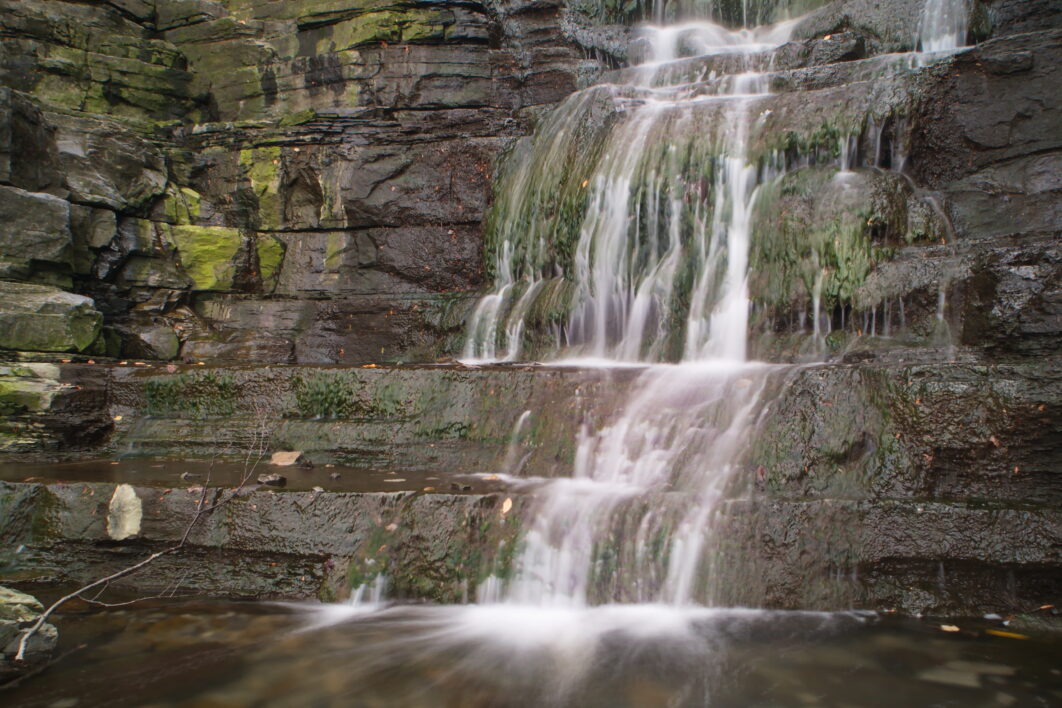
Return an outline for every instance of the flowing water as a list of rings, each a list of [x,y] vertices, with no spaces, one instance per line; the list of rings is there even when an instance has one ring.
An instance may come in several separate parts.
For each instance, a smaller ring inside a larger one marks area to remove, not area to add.
[[[488,227],[496,255],[494,291],[482,299],[471,318],[464,355],[469,362],[518,360],[532,350],[548,359],[648,364],[626,405],[615,419],[582,426],[572,476],[540,484],[510,580],[492,578],[479,589],[480,602],[538,606],[589,607],[602,602],[712,604],[721,597],[713,530],[720,501],[748,489],[748,475],[741,475],[743,456],[751,445],[764,386],[774,367],[748,363],[750,250],[758,197],[765,188],[817,159],[816,154],[774,159],[753,158],[751,147],[768,115],[773,51],[788,40],[797,20],[751,29],[732,30],[698,19],[641,28],[638,41],[645,61],[608,83],[576,93],[553,112],[530,143],[513,155]],[[957,48],[965,38],[966,13],[963,1],[928,0],[920,24],[920,44],[926,52]],[[820,308],[825,268],[816,268],[811,289],[813,349],[820,351],[831,324]],[[853,135],[842,136],[833,165],[841,192],[849,188],[860,147]],[[696,76],[674,69],[684,56],[726,56],[725,73]],[[693,115],[708,103],[714,112],[709,136]],[[868,333],[877,337],[877,310],[871,308]],[[874,166],[882,163],[880,136],[874,142]],[[888,162],[902,170],[904,161],[891,154]],[[905,68],[916,66],[902,57],[892,63]],[[659,4],[653,15],[662,20],[666,9]]]
[[[928,53],[952,51],[965,45],[972,4],[971,0],[927,0],[923,7],[919,27],[918,44],[922,52]]]
[[[805,706],[961,706],[968,708],[1057,705],[1062,696],[1057,637],[1029,632],[1030,639],[1015,640],[986,633],[1000,623],[981,620],[962,621],[960,633],[944,633],[935,624],[846,613],[776,612],[638,605],[606,606],[580,611],[562,608],[536,614],[517,612],[506,606],[394,607],[367,613],[349,605],[295,608],[258,603],[207,603],[184,600],[80,613],[71,605],[63,616],[60,652],[74,651],[46,672],[3,694],[5,705],[44,708],[91,706],[303,706],[506,708],[560,704],[590,708]],[[335,623],[342,611],[348,622]]]
[[[532,608],[587,608],[604,603],[665,603],[672,606],[712,603],[712,574],[703,572],[717,503],[728,493],[759,408],[761,391],[771,367],[746,363],[749,304],[747,278],[752,212],[760,184],[775,177],[749,160],[750,124],[758,118],[758,102],[767,95],[767,74],[752,69],[762,53],[786,41],[792,23],[754,30],[731,31],[705,21],[642,29],[649,56],[628,85],[596,87],[575,95],[553,114],[526,160],[517,167],[494,231],[499,240],[495,291],[483,299],[474,313],[465,354],[471,359],[519,357],[530,306],[545,288],[570,287],[571,303],[557,355],[616,362],[660,362],[681,351],[681,364],[648,366],[617,419],[580,430],[572,475],[538,487],[530,519],[508,583],[493,577],[480,588],[479,601]],[[601,100],[619,102],[629,115],[603,138],[596,162],[576,188],[585,192],[586,205],[572,246],[568,276],[547,262],[556,224],[555,214],[542,210],[550,188],[549,170],[575,148],[579,125]],[[668,64],[689,52],[735,54],[748,68],[717,82],[708,94],[667,80]],[[721,103],[716,155],[702,166],[667,134],[689,134],[688,108],[704,101]],[[691,206],[689,183],[705,167],[694,186],[698,197]]]

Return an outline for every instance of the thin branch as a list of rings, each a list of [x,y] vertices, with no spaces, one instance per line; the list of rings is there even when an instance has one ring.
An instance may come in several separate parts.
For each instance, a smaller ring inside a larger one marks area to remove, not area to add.
[[[44,624],[50,615],[67,602],[80,596],[85,592],[99,586],[128,575],[134,573],[160,557],[179,550],[182,545],[179,544],[154,553],[137,563],[91,583],[59,599],[44,611],[33,625],[25,631],[20,639],[17,652],[14,661],[23,662],[26,648],[28,641]]]
[[[267,432],[265,421],[266,411],[255,406],[255,425],[251,446],[244,461],[244,473],[239,484],[227,497],[219,490],[220,500],[210,506],[206,504],[211,474],[217,458],[212,458],[194,515],[177,544],[156,552],[144,559],[126,568],[92,582],[59,599],[46,609],[30,627],[24,631],[19,641],[15,661],[23,662],[28,641],[36,634],[54,612],[65,603],[78,597],[92,604],[108,606],[119,606],[135,602],[109,604],[101,602],[97,599],[112,581],[135,573],[161,557],[178,551],[186,545],[195,526],[201,518],[234,499],[245,486],[264,457]],[[98,587],[102,588],[91,600],[80,596],[86,592]],[[257,451],[257,456],[252,463],[251,458]]]
[[[171,599],[177,597],[191,597],[194,595],[185,595],[179,596],[171,592],[170,594],[162,593],[162,594],[140,597],[130,600],[121,602],[109,603],[83,597],[79,598],[84,602],[91,605],[107,608],[114,608],[127,606],[148,600],[159,599]]]

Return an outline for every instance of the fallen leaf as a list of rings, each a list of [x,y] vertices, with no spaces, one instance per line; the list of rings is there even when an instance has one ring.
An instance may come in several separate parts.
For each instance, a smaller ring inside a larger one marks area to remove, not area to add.
[[[991,635],[1006,638],[1025,640],[1029,639],[1029,637],[1019,633],[1003,631],[1004,630],[988,629],[984,631]]]
[[[435,491],[435,487],[429,486],[423,488],[424,493],[425,492],[433,492]]]
[[[407,481],[403,478],[394,478],[392,479],[388,479],[382,480],[386,483],[399,483]]]
[[[501,513],[504,515],[508,513],[512,509],[513,503],[511,498],[506,498],[502,504]]]
[[[121,421],[123,417],[124,416],[118,415],[116,416],[114,416],[113,419],[115,421]]]
[[[959,627],[954,625],[940,625],[939,628],[943,631],[952,633],[961,631]]]

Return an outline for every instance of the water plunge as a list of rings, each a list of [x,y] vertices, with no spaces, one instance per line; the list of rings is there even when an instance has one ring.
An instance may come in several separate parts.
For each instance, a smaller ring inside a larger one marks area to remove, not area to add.
[[[449,609],[432,619],[435,644],[489,643],[501,624],[517,650],[542,649],[549,653],[560,686],[589,668],[599,638],[636,627],[679,640],[701,614],[727,597],[715,530],[721,502],[752,487],[746,459],[769,380],[780,367],[748,362],[750,254],[758,200],[764,188],[820,159],[814,150],[795,159],[751,154],[765,118],[773,49],[786,42],[795,23],[733,31],[705,21],[642,28],[645,62],[618,75],[624,82],[595,86],[572,95],[541,124],[532,144],[519,145],[504,169],[488,229],[496,288],[479,302],[470,319],[464,359],[471,363],[516,361],[533,351],[558,364],[645,365],[624,405],[610,420],[586,422],[579,430],[572,476],[547,480],[524,476],[523,459],[513,445],[500,473],[532,496],[519,549],[506,573],[488,578],[477,590],[478,605]],[[819,349],[832,324],[820,306],[826,270],[814,257],[810,336]],[[858,162],[859,142],[844,134],[829,162],[843,193]],[[952,40],[953,24],[938,22],[937,0],[931,0],[923,19],[922,47],[934,52]],[[689,79],[681,56],[726,54],[727,73]],[[530,419],[549,411],[527,411],[517,422],[514,441]],[[903,167],[902,145],[889,145],[890,163]],[[883,161],[880,125],[873,147],[875,167]],[[707,104],[714,119],[707,127],[694,115]]]

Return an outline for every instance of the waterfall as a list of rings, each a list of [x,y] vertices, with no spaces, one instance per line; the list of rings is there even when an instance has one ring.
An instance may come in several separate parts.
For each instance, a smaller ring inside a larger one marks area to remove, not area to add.
[[[773,366],[747,362],[750,315],[750,267],[759,200],[768,189],[776,196],[786,177],[799,170],[830,168],[836,194],[851,190],[859,177],[861,143],[852,132],[826,135],[826,160],[814,144],[784,155],[763,150],[774,95],[769,90],[774,50],[787,41],[796,22],[733,30],[701,19],[640,28],[636,43],[642,62],[566,99],[508,159],[488,224],[488,248],[494,253],[495,290],[482,299],[471,318],[464,357],[473,361],[512,361],[530,357],[588,366],[645,365],[622,408],[579,429],[571,477],[530,482],[532,501],[520,547],[507,578],[492,577],[478,589],[480,602],[573,608],[615,603],[711,604],[723,596],[715,526],[722,499],[748,488],[748,474],[742,474]],[[925,7],[920,32],[924,52],[953,48],[965,38],[966,6],[962,1],[930,0]],[[822,353],[832,326],[824,300],[831,267],[814,250],[807,259],[807,288],[812,312],[811,349]],[[877,311],[871,306],[864,331],[877,335]],[[913,65],[900,57],[884,65],[903,72]],[[874,139],[875,163],[882,148]]]
[[[954,50],[965,45],[970,13],[971,0],[926,0],[922,10],[918,31],[918,45],[922,52],[929,53]]]
[[[648,44],[647,61],[629,74],[631,84],[594,87],[572,97],[554,113],[512,178],[494,228],[499,237],[495,264],[496,288],[476,308],[465,353],[470,358],[515,359],[521,348],[519,320],[532,310],[528,300],[566,280],[571,294],[559,356],[602,362],[658,362],[678,357],[680,364],[648,366],[635,382],[627,404],[596,430],[585,424],[579,432],[572,476],[538,483],[527,527],[508,582],[492,576],[478,589],[479,602],[574,608],[617,602],[686,605],[713,601],[712,573],[703,572],[714,512],[733,485],[771,366],[745,363],[750,308],[747,278],[754,204],[761,185],[777,176],[749,158],[750,125],[760,118],[757,102],[768,95],[762,53],[785,41],[791,25],[734,32],[704,21],[642,30]],[[602,101],[620,104],[624,116],[594,146],[596,160],[572,180],[585,194],[585,210],[574,230],[567,271],[547,262],[551,234],[555,242],[557,221],[549,190],[565,180],[553,170],[573,148],[573,136]],[[670,63],[692,45],[699,54],[725,52],[742,57],[743,71],[720,79],[710,93],[694,92],[669,77]],[[690,124],[689,108],[707,102],[717,104],[720,121],[704,155],[696,153],[697,125]]]
[[[794,22],[737,31],[701,20],[639,28],[641,63],[570,96],[542,120],[532,137],[517,143],[501,165],[485,234],[494,289],[480,300],[470,318],[462,360],[469,362],[505,362],[535,359],[556,365],[642,368],[615,410],[598,410],[577,429],[571,475],[557,478],[536,477],[521,438],[529,423],[550,411],[525,410],[515,422],[501,468],[490,474],[524,495],[518,547],[506,550],[497,571],[478,585],[475,604],[441,608],[423,623],[429,643],[514,672],[527,657],[545,661],[558,696],[592,669],[596,650],[609,636],[691,638],[693,627],[738,597],[752,605],[764,603],[748,567],[738,565],[726,544],[724,502],[742,496],[764,478],[750,456],[758,422],[771,401],[767,393],[787,367],[749,361],[750,288],[765,215],[757,208],[788,187],[787,177],[807,179],[802,197],[813,202],[827,186],[834,196],[853,192],[869,169],[861,161],[860,128],[824,126],[820,139],[772,146],[771,106],[785,106],[770,89],[775,49],[788,41]],[[833,327],[838,260],[809,247],[805,271],[813,348],[821,354]],[[883,145],[886,118],[866,114],[873,164],[903,169],[905,145],[895,135]],[[849,247],[837,222],[822,230],[833,249]],[[915,63],[908,54],[884,65],[905,72]],[[870,309],[867,330],[876,332],[876,310]],[[773,229],[780,214],[768,213]]]
[[[531,147],[508,176],[489,219],[488,229],[494,248],[495,290],[481,300],[470,320],[463,361],[511,361],[525,356],[525,340],[545,318],[562,334],[552,344],[553,356],[644,362],[695,360],[711,357],[744,360],[748,302],[746,280],[752,211],[758,186],[775,175],[747,155],[752,123],[760,117],[756,105],[766,94],[766,53],[786,41],[794,23],[752,30],[731,31],[704,21],[642,29],[642,40],[648,44],[647,61],[626,77],[630,83],[600,85],[577,93],[564,102],[540,128]],[[708,90],[669,75],[673,60],[692,51],[698,54],[726,53],[737,57],[746,70],[714,80]],[[719,112],[711,134],[703,134],[694,113],[707,104]],[[577,171],[557,175],[557,171],[574,164]]]

